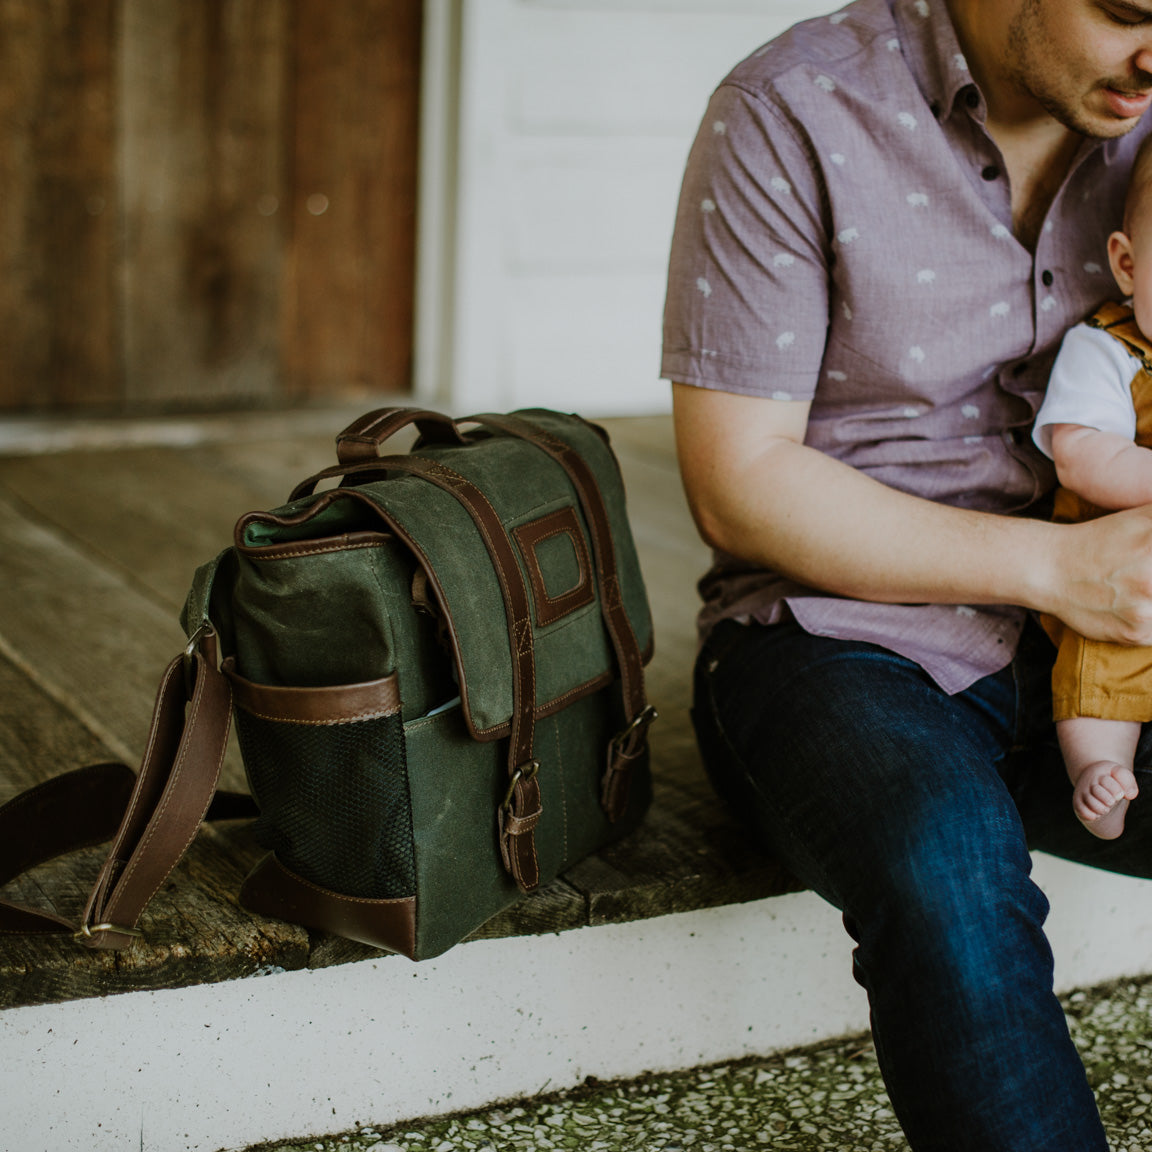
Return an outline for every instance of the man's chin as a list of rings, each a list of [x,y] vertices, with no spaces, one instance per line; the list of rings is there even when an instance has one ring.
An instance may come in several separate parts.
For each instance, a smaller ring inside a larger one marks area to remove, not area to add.
[[[1110,106],[1098,110],[1081,107],[1071,109],[1064,107],[1052,106],[1046,108],[1050,115],[1065,127],[1074,132],[1087,137],[1097,139],[1113,139],[1121,137],[1133,130],[1140,122],[1144,111],[1125,117],[1116,115]]]
[[[1048,109],[1065,126],[1083,135],[1100,139],[1111,139],[1125,135],[1137,126],[1152,104],[1152,92],[1127,92],[1121,89],[1106,86],[1102,86],[1093,92],[1082,108],[1064,109],[1064,116],[1055,109]]]

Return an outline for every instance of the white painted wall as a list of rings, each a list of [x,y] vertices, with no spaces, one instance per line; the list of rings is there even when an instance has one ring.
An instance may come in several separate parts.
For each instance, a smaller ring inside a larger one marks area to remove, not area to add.
[[[647,413],[669,409],[669,386],[657,378],[666,263],[684,161],[711,91],[735,63],[790,24],[840,6],[830,0],[429,0],[427,18],[416,390],[420,398],[459,413],[542,404],[592,415]]]

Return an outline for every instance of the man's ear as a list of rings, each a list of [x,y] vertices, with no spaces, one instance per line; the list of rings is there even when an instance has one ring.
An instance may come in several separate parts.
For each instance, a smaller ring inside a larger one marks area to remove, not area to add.
[[[1111,234],[1108,240],[1108,256],[1111,269],[1117,284],[1124,295],[1128,296],[1132,294],[1133,286],[1134,261],[1131,241],[1125,232],[1117,231]]]

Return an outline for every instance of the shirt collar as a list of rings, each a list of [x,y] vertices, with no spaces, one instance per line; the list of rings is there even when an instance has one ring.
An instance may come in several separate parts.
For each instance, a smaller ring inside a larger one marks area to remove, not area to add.
[[[966,90],[978,92],[968,67],[944,0],[888,0],[904,55],[924,97],[938,119],[945,120],[951,115],[957,97]],[[977,117],[982,120],[984,113],[982,95]]]

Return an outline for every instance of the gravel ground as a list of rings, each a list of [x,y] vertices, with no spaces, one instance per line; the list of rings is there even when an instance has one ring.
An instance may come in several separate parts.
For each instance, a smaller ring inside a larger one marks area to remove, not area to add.
[[[262,1145],[248,1152],[532,1152],[542,1149],[579,1149],[583,1152],[758,1152],[763,1149],[815,1152],[900,1152],[907,1148],[885,1094],[869,1038],[864,1035],[768,1058],[608,1084],[592,1084],[568,1092],[509,1103],[455,1117],[408,1123],[396,1128],[373,1128],[295,1143]],[[1152,1140],[1152,978],[1075,992],[1062,998],[1072,1034],[1085,1061],[1114,1152],[1149,1152]]]

